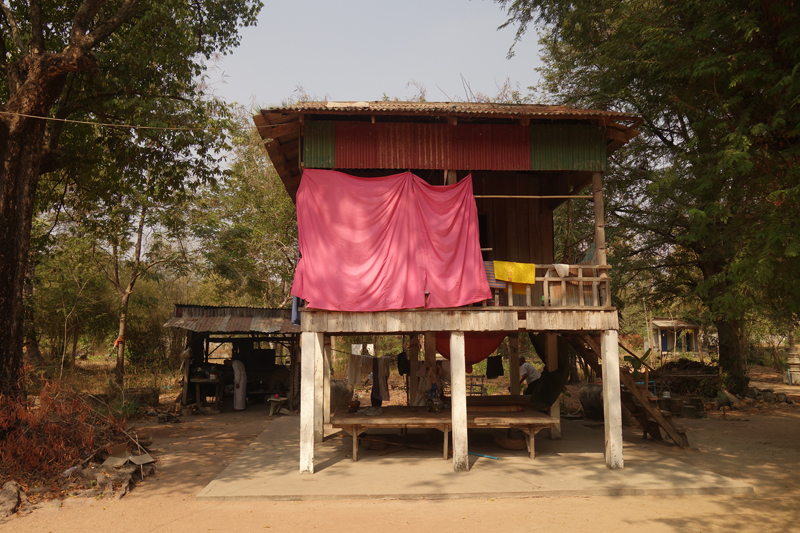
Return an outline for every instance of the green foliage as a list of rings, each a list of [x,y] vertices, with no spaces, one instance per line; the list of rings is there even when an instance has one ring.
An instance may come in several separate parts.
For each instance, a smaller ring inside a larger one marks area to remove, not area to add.
[[[624,356],[623,360],[630,364],[633,370],[633,377],[635,381],[638,381],[642,375],[640,371],[642,367],[647,363],[653,349],[649,349],[641,356],[643,357],[638,358],[628,355]]]
[[[719,361],[732,372],[740,372],[742,323],[748,308],[764,306],[796,319],[798,311],[797,261],[800,179],[798,175],[800,102],[800,15],[792,1],[769,2],[677,0],[669,3],[600,1],[496,0],[509,11],[509,24],[519,24],[518,40],[530,24],[538,25],[544,50],[543,91],[558,103],[582,107],[617,110],[642,115],[641,135],[613,157],[607,185],[609,246],[625,285],[644,276],[643,292],[702,301],[705,321],[717,324],[722,348]]]
[[[298,242],[295,206],[285,192],[282,182],[269,161],[261,140],[248,113],[242,110],[236,116],[232,154],[233,162],[228,174],[218,187],[207,189],[197,204],[193,214],[195,231],[204,243],[206,268],[215,288],[214,303],[285,307],[291,300],[290,290],[298,255]]]

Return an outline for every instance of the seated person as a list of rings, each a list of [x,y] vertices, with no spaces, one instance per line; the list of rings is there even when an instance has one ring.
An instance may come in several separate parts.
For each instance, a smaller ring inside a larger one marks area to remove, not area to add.
[[[527,385],[524,391],[524,394],[528,395],[532,394],[531,385],[542,376],[533,365],[527,362],[524,357],[520,356],[519,358],[520,374],[520,381],[519,383],[521,391],[523,382]]]

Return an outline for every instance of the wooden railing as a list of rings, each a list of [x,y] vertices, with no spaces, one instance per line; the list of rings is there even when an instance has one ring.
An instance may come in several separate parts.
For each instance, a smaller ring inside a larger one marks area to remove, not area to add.
[[[540,265],[536,264],[536,284],[524,284],[525,294],[517,294],[516,303],[512,283],[507,282],[504,289],[492,287],[493,299],[482,302],[481,306],[565,308],[611,308],[609,265],[568,265],[568,276],[560,276],[557,271],[555,265]],[[538,275],[541,270],[544,276]]]

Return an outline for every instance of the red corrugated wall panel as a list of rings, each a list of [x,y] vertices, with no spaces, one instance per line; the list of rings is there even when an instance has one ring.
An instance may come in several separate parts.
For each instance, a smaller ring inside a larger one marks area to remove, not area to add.
[[[529,128],[519,125],[426,124],[414,123],[370,123],[336,122],[336,168],[347,169],[364,168],[407,169],[500,170],[530,170],[530,143]]]

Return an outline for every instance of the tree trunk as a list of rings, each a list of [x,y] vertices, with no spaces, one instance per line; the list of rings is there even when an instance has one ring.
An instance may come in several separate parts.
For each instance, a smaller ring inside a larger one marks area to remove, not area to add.
[[[78,344],[79,340],[80,330],[80,324],[78,321],[73,328],[73,338],[72,351],[70,361],[70,368],[74,368],[77,357]]]
[[[115,373],[115,382],[121,390],[124,386],[124,375],[125,377],[124,362],[125,340],[127,317],[128,312],[129,294],[128,293],[121,295],[120,306],[120,313],[119,332],[116,344],[117,346],[117,355]]]
[[[41,366],[44,361],[38,341],[35,318],[35,313],[33,299],[33,284],[35,273],[35,264],[29,262],[23,289],[24,311],[25,315],[24,320],[24,360],[28,365],[37,366]]]
[[[746,392],[749,380],[746,376],[744,361],[744,346],[742,340],[742,329],[739,321],[731,320],[719,320],[714,322],[718,332],[719,340],[719,362],[722,369],[727,375],[725,386],[738,394],[742,394]]]
[[[25,315],[23,303],[23,295],[36,190],[44,141],[45,121],[31,118],[4,115],[0,117],[0,281],[0,372],[0,394],[15,396],[24,395],[22,376],[23,346]]]

